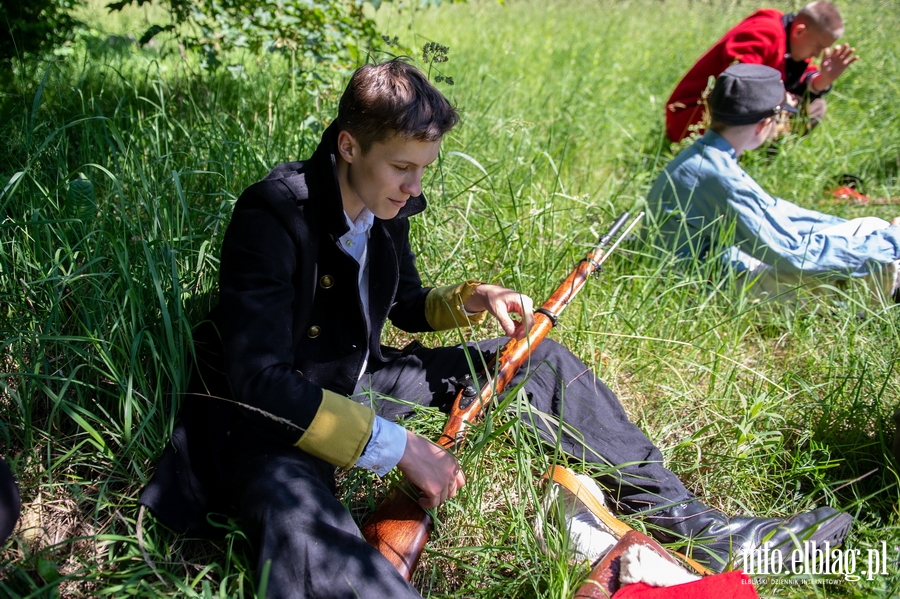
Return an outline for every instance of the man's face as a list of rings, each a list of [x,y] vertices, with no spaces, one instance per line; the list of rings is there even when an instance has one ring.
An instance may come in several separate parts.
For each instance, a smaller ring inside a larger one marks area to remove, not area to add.
[[[795,25],[791,30],[791,34],[789,40],[789,51],[793,60],[800,61],[818,57],[827,48],[834,44],[836,40],[831,34],[821,31],[816,28],[807,26],[806,24],[801,23]]]
[[[757,124],[754,130],[755,134],[752,141],[746,149],[751,150],[759,147],[768,141],[777,137],[777,125],[775,117],[768,117]]]
[[[365,206],[377,217],[384,220],[394,218],[406,203],[410,196],[419,196],[422,192],[421,183],[425,168],[437,159],[440,148],[440,140],[431,142],[408,139],[395,135],[384,141],[374,143],[365,154],[356,140],[348,131],[342,131],[338,138],[339,155],[346,164],[339,171],[344,210],[354,219]]]

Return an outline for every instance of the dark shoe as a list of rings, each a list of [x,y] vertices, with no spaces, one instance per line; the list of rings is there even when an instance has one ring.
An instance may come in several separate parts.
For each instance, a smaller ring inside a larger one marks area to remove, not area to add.
[[[659,528],[651,531],[658,540],[669,543],[681,541],[686,543],[680,550],[717,573],[731,566],[754,574],[790,571],[792,564],[812,555],[823,555],[826,542],[831,549],[841,544],[849,531],[852,520],[851,516],[829,507],[824,507],[785,518],[730,517],[697,501],[655,512],[648,520]]]

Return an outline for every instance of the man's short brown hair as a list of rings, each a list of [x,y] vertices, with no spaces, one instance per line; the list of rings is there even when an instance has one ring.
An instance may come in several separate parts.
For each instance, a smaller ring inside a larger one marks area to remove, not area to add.
[[[421,141],[437,141],[459,121],[458,113],[440,91],[433,86],[419,69],[401,59],[395,59],[376,65],[366,65],[356,70],[340,100],[337,119],[339,128],[352,134],[359,144],[363,152],[367,152],[374,143],[381,142],[395,135]]]
[[[811,2],[803,7],[796,16],[797,20],[824,33],[830,34],[835,40],[841,38],[844,32],[844,26],[842,18],[837,8],[830,2],[826,0]]]

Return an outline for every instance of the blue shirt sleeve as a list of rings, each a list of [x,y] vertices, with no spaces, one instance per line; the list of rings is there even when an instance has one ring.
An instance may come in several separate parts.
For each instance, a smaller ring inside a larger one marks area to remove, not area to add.
[[[798,206],[788,201],[770,196],[738,165],[735,153],[726,140],[714,132],[709,132],[670,163],[651,190],[648,200],[662,217],[661,234],[666,243],[672,243],[677,254],[687,256],[687,248],[723,248],[720,237],[726,229],[733,238],[733,244],[745,253],[778,269],[809,274],[839,273],[848,276],[866,276],[879,266],[900,258],[900,227],[888,227],[864,236],[844,234],[824,230],[847,221],[840,218]]]
[[[396,466],[402,457],[406,447],[406,429],[379,416],[375,416],[371,437],[363,453],[357,461],[355,466],[371,470],[379,476],[383,476]]]

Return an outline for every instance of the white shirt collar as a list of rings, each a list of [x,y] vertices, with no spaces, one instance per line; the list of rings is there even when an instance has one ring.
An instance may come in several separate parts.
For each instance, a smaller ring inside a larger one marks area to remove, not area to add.
[[[350,229],[345,235],[353,236],[354,237],[368,232],[372,227],[374,223],[374,215],[368,208],[364,207],[357,217],[355,221],[351,221],[350,217],[344,212],[346,221]]]

